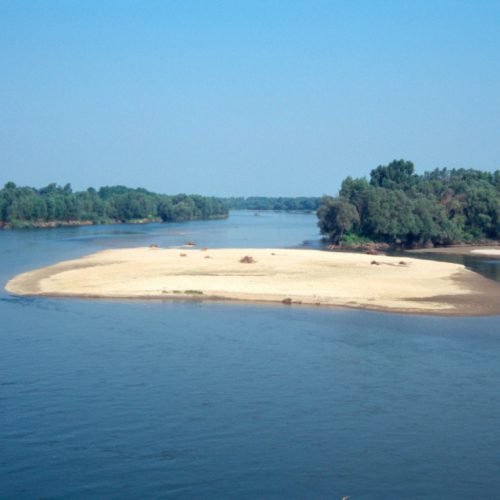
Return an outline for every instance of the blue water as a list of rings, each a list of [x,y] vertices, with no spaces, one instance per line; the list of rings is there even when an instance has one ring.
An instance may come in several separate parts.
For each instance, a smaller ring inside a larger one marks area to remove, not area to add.
[[[355,499],[458,498],[500,498],[500,318],[439,318],[317,308],[161,301],[97,301],[16,298],[0,293],[0,498],[339,498],[346,494]],[[235,213],[228,220],[169,225],[119,226],[0,232],[0,283],[22,270],[110,247],[150,244],[181,244],[190,239],[206,246],[288,246],[317,241],[314,216],[302,215]]]

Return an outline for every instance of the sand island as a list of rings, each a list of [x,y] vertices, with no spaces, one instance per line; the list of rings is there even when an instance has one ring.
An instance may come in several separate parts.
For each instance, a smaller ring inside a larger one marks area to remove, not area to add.
[[[482,257],[492,259],[500,259],[500,245],[454,245],[456,246],[451,246],[431,248],[426,248],[410,250],[410,253],[436,254],[469,256]]]
[[[388,311],[444,315],[483,315],[500,314],[500,285],[456,264],[417,259],[299,249],[190,249],[145,247],[139,248],[106,250],[81,258],[67,261],[21,274],[10,280],[6,286],[7,291],[15,295],[129,299],[184,299],[188,298],[247,301],[346,307]]]

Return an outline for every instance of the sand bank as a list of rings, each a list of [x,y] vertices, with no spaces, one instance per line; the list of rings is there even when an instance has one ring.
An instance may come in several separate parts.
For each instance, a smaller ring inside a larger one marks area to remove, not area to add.
[[[481,246],[477,245],[458,245],[454,246],[429,248],[410,250],[411,253],[425,253],[436,254],[474,256],[479,257],[496,258],[500,258],[500,245],[485,245]]]
[[[476,255],[481,255],[491,257],[496,257],[500,258],[500,249],[490,248],[482,248],[480,249],[475,249],[471,250],[471,254]]]
[[[500,314],[500,285],[467,270],[461,265],[417,259],[309,250],[262,249],[179,249],[136,248],[108,250],[18,275],[7,283],[6,288],[10,293],[19,295],[106,298],[192,298],[295,303],[370,309],[399,312],[450,315],[471,315]],[[253,257],[254,263],[239,262],[245,256]]]

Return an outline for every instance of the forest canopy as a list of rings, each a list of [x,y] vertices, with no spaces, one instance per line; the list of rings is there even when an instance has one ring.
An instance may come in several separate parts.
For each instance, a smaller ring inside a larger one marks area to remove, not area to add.
[[[317,212],[320,231],[336,244],[367,241],[383,242],[398,246],[410,247],[432,245],[447,245],[455,243],[500,238],[500,171],[487,172],[471,169],[438,169],[419,175],[415,174],[413,162],[402,160],[396,160],[385,166],[379,166],[371,171],[369,179],[348,177],[343,181],[338,197],[324,196]]]
[[[269,210],[292,211],[313,211],[317,210],[321,202],[321,198],[317,197],[267,197],[253,196],[251,197],[237,197],[225,198],[224,200],[228,205],[230,209],[239,210]]]
[[[0,227],[27,227],[42,226],[47,223],[64,224],[69,222],[97,224],[101,223],[143,221],[154,220],[168,222],[228,217],[228,210],[226,204],[217,198],[194,195],[179,194],[173,196],[153,193],[141,188],[133,189],[122,186],[102,187],[98,190],[92,188],[79,192],[74,192],[69,184],[61,186],[54,183],[40,189],[29,187],[18,187],[10,181],[0,191]]]

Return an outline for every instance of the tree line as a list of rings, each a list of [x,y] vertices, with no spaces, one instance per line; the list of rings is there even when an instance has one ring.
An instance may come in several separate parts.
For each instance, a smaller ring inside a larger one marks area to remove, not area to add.
[[[316,211],[320,205],[321,199],[320,197],[265,197],[253,196],[251,197],[237,197],[225,198],[225,201],[230,209],[237,210],[267,210],[290,211]]]
[[[0,191],[0,227],[29,227],[42,226],[47,223],[55,225],[71,222],[96,224],[113,222],[156,221],[171,222],[228,217],[228,207],[221,199],[196,195],[177,194],[172,196],[154,193],[141,188],[133,189],[122,186],[102,187],[98,190],[89,187],[86,191],[73,192],[70,184],[60,186],[54,183],[40,189],[29,187],[19,187],[9,181]]]
[[[395,160],[387,165],[381,165],[371,171],[369,179],[348,177],[343,181],[338,197],[324,196],[317,212],[319,230],[335,244],[348,243],[362,243],[367,240],[388,243],[394,246],[411,247],[434,245],[447,245],[462,242],[500,239],[500,171],[486,172],[473,169],[438,169],[419,175],[415,174],[413,162],[402,160]]]

